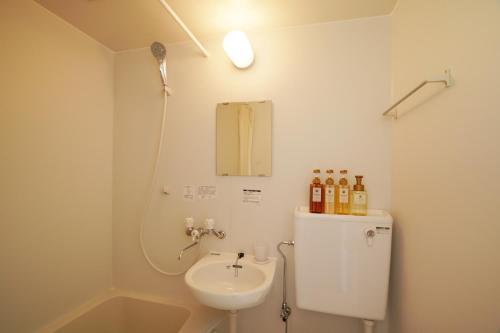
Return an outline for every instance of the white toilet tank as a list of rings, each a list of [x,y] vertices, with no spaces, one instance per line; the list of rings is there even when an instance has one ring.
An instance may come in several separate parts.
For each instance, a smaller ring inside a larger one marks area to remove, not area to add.
[[[381,320],[385,317],[388,289],[390,264],[392,226],[392,218],[387,212],[379,210],[369,210],[367,216],[312,214],[305,208],[296,208],[294,221],[295,233],[295,278],[297,306],[302,309],[374,320]]]

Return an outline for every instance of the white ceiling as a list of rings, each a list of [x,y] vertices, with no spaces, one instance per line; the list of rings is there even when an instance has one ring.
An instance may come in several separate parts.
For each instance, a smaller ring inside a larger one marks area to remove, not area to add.
[[[219,34],[236,29],[248,31],[279,27],[308,24],[390,14],[397,0],[166,0],[198,38],[208,35]],[[157,0],[34,0],[46,8],[113,50],[117,51],[145,47],[155,40],[168,43],[188,40],[186,36]]]

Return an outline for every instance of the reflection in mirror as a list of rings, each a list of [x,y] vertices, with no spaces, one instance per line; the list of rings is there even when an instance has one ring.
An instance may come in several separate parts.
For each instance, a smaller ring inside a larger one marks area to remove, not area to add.
[[[271,176],[272,148],[272,105],[271,101],[261,101],[259,102],[247,102],[221,103],[217,105],[216,113],[217,125],[217,144],[216,170],[218,176]]]

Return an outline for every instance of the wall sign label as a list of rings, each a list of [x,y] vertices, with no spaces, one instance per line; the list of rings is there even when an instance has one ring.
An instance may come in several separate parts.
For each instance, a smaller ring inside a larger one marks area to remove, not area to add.
[[[242,189],[242,202],[248,204],[260,204],[262,200],[262,190],[258,189]]]
[[[203,200],[204,199],[212,199],[216,198],[217,193],[216,186],[199,186],[198,189],[198,198]]]

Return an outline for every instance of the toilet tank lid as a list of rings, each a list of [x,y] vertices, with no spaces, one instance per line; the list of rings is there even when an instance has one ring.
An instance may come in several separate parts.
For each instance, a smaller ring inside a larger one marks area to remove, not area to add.
[[[310,213],[308,206],[298,206],[295,210],[295,218],[315,220],[328,220],[342,222],[342,221],[349,222],[354,222],[365,223],[369,222],[382,223],[392,225],[393,219],[391,215],[387,211],[375,209],[368,209],[368,214],[365,216],[343,215],[320,214],[314,213]]]

